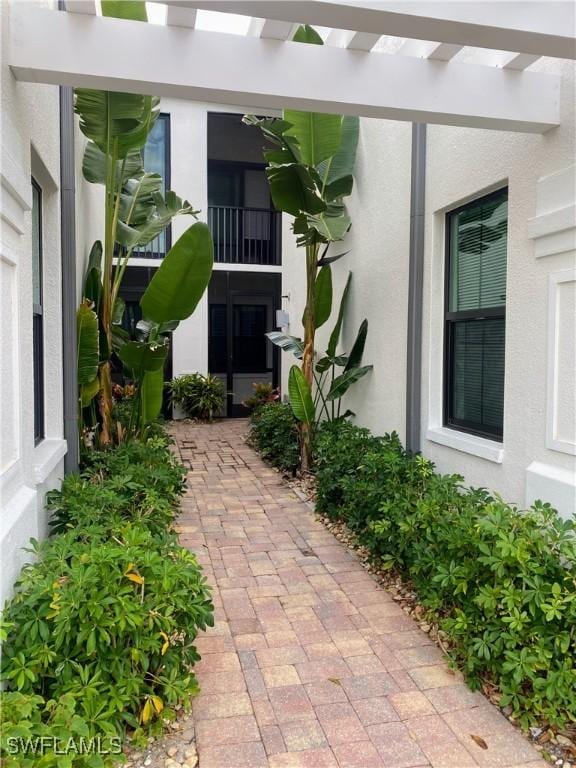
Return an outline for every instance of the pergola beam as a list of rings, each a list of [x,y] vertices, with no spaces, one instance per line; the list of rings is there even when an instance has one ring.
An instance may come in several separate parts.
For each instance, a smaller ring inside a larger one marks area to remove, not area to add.
[[[272,20],[315,25],[381,35],[387,35],[468,46],[576,60],[575,19],[575,5],[569,0],[549,0],[545,3],[535,0],[491,2],[446,2],[407,0],[403,2],[376,2],[344,0],[198,0],[161,0],[168,4],[185,5],[189,3],[207,9],[267,18]]]
[[[8,61],[17,80],[170,96],[268,110],[290,108],[411,121],[540,133],[559,124],[559,78],[550,74],[510,71],[467,64],[436,62],[386,54],[365,54],[335,47],[309,45],[90,16],[16,6]],[[149,56],[127,56],[126,50],[149,51]]]

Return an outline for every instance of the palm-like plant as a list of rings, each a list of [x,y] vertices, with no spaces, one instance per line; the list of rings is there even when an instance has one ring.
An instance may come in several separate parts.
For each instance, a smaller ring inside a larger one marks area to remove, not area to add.
[[[245,122],[259,127],[272,146],[263,152],[268,163],[266,172],[273,202],[277,209],[294,216],[293,230],[297,238],[297,244],[306,250],[306,302],[302,320],[304,331],[301,373],[291,372],[290,389],[299,403],[297,407],[302,418],[302,464],[304,469],[309,466],[311,446],[309,414],[314,374],[315,331],[329,319],[332,305],[332,288],[331,263],[345,254],[328,255],[330,244],[343,239],[351,224],[343,200],[353,189],[353,173],[359,130],[359,118],[328,114],[284,110],[282,119],[259,119],[253,116],[244,117]],[[298,29],[293,41],[322,45],[322,39],[315,30],[306,26]]]
[[[105,215],[103,245],[98,241],[91,251],[84,287],[84,302],[78,313],[80,405],[85,408],[97,395],[99,415],[99,438],[102,445],[113,441],[111,357],[113,349],[133,373],[139,385],[141,424],[160,409],[162,389],[162,369],[168,350],[168,333],[183,319],[193,312],[209,281],[213,259],[212,241],[207,227],[199,222],[190,227],[167,254],[142,299],[142,307],[146,320],[141,329],[139,341],[131,341],[121,328],[124,305],[119,293],[127,265],[134,250],[149,243],[163,231],[176,215],[198,215],[191,204],[170,191],[161,195],[162,179],[158,174],[144,172],[142,150],[159,114],[157,97],[83,89],[76,89],[75,109],[80,119],[80,129],[88,139],[83,160],[83,176],[89,182],[104,185]],[[107,15],[146,21],[145,3],[102,0],[102,11]],[[96,321],[99,329],[97,344],[98,366],[94,369],[94,325]]]

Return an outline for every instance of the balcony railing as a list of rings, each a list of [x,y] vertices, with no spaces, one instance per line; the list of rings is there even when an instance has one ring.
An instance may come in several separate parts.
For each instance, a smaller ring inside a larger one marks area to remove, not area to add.
[[[208,222],[214,241],[214,256],[216,262],[234,264],[281,265],[281,214],[274,210],[223,206],[208,206]]]
[[[144,246],[139,246],[133,253],[133,257],[138,258],[163,259],[170,247],[171,247],[171,230],[169,226],[166,230],[161,233],[149,243]]]

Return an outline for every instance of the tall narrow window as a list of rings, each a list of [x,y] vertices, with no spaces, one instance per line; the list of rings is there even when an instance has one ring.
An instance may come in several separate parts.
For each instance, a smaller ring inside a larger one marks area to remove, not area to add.
[[[507,189],[495,193],[448,213],[447,222],[446,308],[445,317],[445,426],[499,440],[503,435],[504,376],[507,237]]]
[[[166,114],[161,114],[156,121],[147,139],[143,152],[143,164],[146,172],[159,174],[163,180],[161,191],[163,195],[170,189],[170,116]],[[151,242],[143,248],[141,252],[135,255],[160,258],[164,256],[171,246],[171,230],[169,226]]]
[[[44,438],[44,370],[43,315],[42,245],[42,192],[40,187],[34,179],[32,179],[32,274],[33,296],[33,369],[34,391],[34,435],[36,444]]]

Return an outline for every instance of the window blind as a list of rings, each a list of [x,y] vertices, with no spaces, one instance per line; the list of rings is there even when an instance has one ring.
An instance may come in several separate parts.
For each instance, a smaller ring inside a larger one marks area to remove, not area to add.
[[[505,368],[505,327],[507,228],[507,190],[502,190],[448,214],[447,228],[448,242],[446,330],[445,422],[448,426],[492,437],[501,438],[503,429],[504,376]]]

